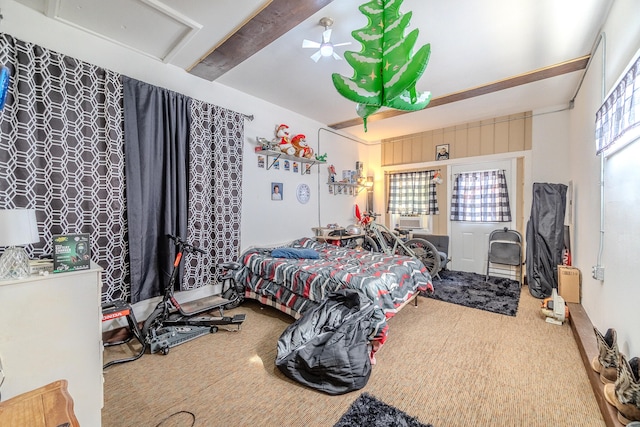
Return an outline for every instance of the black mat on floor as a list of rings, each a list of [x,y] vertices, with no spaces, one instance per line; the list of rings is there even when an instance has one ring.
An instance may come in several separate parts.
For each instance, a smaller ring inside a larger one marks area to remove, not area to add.
[[[352,404],[347,411],[333,427],[388,427],[392,426],[403,427],[434,427],[430,424],[423,424],[415,418],[392,406],[388,405],[367,393],[362,393]]]
[[[490,277],[487,282],[484,275],[473,273],[444,270],[439,273],[440,278],[436,277],[433,281],[434,294],[422,293],[423,296],[443,301],[510,316],[516,316],[520,295],[521,286],[517,281],[506,278]]]

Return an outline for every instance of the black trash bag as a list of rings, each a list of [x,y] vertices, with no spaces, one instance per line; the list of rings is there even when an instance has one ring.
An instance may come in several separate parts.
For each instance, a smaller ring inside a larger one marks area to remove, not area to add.
[[[527,225],[526,236],[527,249],[526,254],[527,281],[531,295],[537,298],[548,298],[552,293],[552,289],[557,287],[557,266],[562,264],[562,255],[564,248],[564,221],[566,205],[566,196],[567,186],[563,184],[533,183],[533,196],[530,220]]]
[[[372,330],[372,316],[376,306],[360,291],[352,289],[344,289],[331,294],[317,306],[306,311],[303,317],[297,320],[286,329],[278,340],[276,366],[288,377],[307,386],[324,392],[331,395],[337,395],[364,388],[371,374],[371,361],[369,355],[369,336]]]

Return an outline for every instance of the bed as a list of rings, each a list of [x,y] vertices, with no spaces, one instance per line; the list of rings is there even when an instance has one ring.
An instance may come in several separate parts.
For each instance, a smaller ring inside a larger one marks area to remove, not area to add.
[[[285,258],[272,256],[272,250],[282,248],[252,248],[245,251],[239,260],[243,266],[236,272],[236,282],[245,287],[245,297],[256,300],[298,318],[307,310],[315,306],[329,294],[340,289],[351,288],[360,290],[367,295],[376,306],[374,328],[370,336],[375,350],[386,341],[388,328],[387,321],[420,292],[432,288],[431,278],[426,268],[418,259],[402,256],[395,256],[352,249],[319,242],[313,239],[304,237],[287,244],[285,248],[306,249],[317,253],[318,259],[300,258]]]

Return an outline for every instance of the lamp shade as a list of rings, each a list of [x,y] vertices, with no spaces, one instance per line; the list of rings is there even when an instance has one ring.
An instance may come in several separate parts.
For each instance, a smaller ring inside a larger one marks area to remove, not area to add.
[[[36,218],[36,211],[33,209],[9,209],[7,210],[0,210],[0,246],[16,246],[37,243],[40,241]]]

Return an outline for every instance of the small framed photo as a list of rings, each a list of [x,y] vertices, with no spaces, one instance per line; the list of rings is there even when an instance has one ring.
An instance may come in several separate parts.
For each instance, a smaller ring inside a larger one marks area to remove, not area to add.
[[[436,160],[448,160],[449,158],[449,144],[444,144],[440,145],[436,145],[436,157],[435,155]]]
[[[299,169],[299,165],[297,161],[296,163],[295,160],[292,164],[292,169],[294,173],[298,173]]]
[[[289,171],[290,169],[290,161],[288,160],[284,160],[284,169],[285,171]]]
[[[260,155],[258,157],[258,167],[260,168],[264,168],[265,166],[265,157]]]
[[[279,201],[283,200],[283,183],[273,182],[272,181],[270,189],[271,193],[271,200],[274,200]]]

